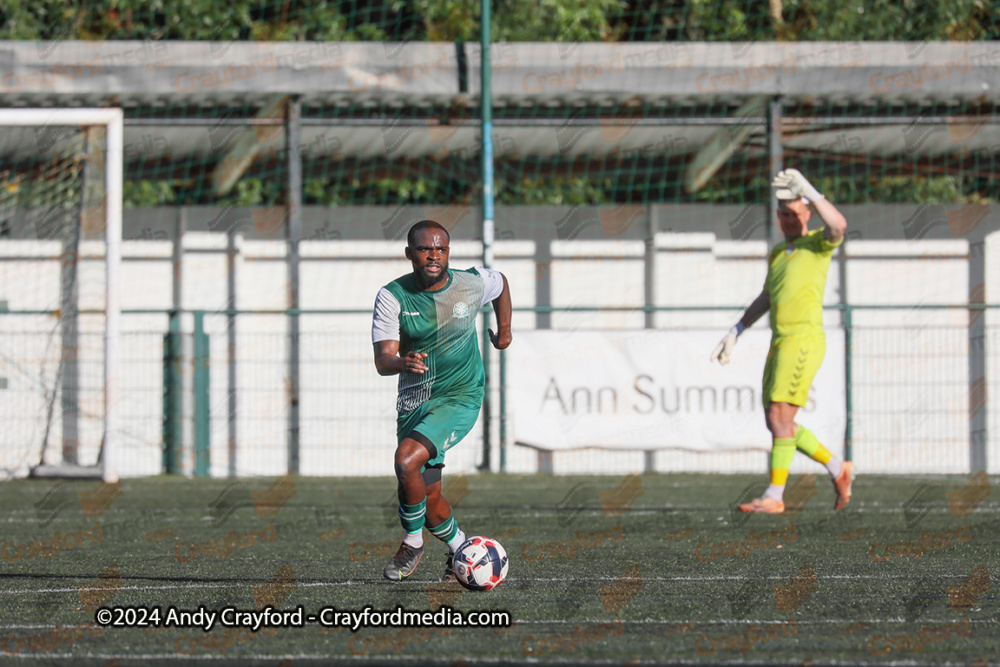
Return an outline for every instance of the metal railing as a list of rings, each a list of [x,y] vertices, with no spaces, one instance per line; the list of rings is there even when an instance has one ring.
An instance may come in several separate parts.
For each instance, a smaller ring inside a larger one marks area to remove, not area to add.
[[[172,311],[137,309],[123,311],[123,319],[162,316],[154,325],[123,330],[122,337],[131,341],[123,346],[123,428],[130,431],[129,447],[160,453],[158,470],[206,476],[271,473],[292,458],[279,448],[305,447],[303,468],[316,473],[317,451],[340,454],[354,447],[391,446],[395,384],[377,376],[371,366],[368,309]],[[996,354],[1000,324],[987,321],[1000,305],[992,304],[828,305],[824,310],[843,313],[846,423],[844,438],[847,458],[855,458],[857,441],[897,448],[907,436],[959,446],[967,435],[970,469],[985,469],[990,437],[989,387],[1000,380],[1000,357]],[[60,410],[50,409],[65,396],[57,388],[58,361],[66,352],[59,349],[58,332],[27,324],[31,321],[49,322],[56,311],[0,312],[0,338],[6,351],[7,423],[15,425],[3,446],[9,464],[14,449],[37,451],[43,444],[37,438],[55,438]],[[515,308],[514,313],[580,312],[740,313],[744,306],[537,306]],[[499,471],[508,470],[509,439],[507,354],[495,355],[499,384],[490,389],[498,399]],[[81,391],[95,391],[101,341],[80,333],[80,344],[93,349],[81,354]],[[295,358],[288,351],[297,344],[299,383],[290,382]],[[161,421],[160,439],[152,443],[150,422]],[[921,314],[921,323],[906,324],[902,311]],[[288,318],[300,317],[300,333],[293,335]],[[230,322],[236,327],[235,348],[228,344]],[[492,453],[487,439],[480,460],[489,461]],[[32,411],[46,402],[51,407],[44,416]],[[155,363],[163,370],[155,380],[148,376]],[[96,404],[88,404],[81,412],[94,413]],[[182,445],[189,463],[180,466]],[[186,335],[193,341],[189,349],[180,339]],[[36,441],[18,443],[29,432]],[[51,443],[44,443],[50,457],[55,455]],[[685,324],[682,328],[717,328]],[[149,464],[136,467],[149,474]],[[338,321],[348,325],[337,332]]]

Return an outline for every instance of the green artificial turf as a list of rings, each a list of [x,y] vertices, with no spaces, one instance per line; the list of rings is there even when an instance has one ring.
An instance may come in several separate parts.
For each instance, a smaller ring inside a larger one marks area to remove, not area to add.
[[[683,474],[636,477],[445,476],[445,492],[457,501],[456,516],[466,533],[497,537],[510,557],[508,579],[494,591],[479,594],[436,583],[444,568],[444,546],[425,532],[425,557],[409,581],[385,582],[380,572],[397,545],[401,531],[394,517],[395,481],[390,478],[198,480],[164,477],[124,480],[119,490],[98,488],[98,482],[12,481],[0,485],[2,559],[0,661],[15,664],[163,664],[210,660],[213,664],[430,663],[446,665],[519,663],[616,665],[673,664],[986,664],[1000,655],[1000,494],[986,495],[998,480],[981,477],[858,477],[852,502],[841,512],[832,511],[833,489],[826,474],[791,479],[788,516],[742,515],[732,505],[760,493],[761,476]],[[93,625],[97,605],[219,610],[228,605],[251,611],[270,602],[313,615],[324,607],[429,610],[444,604],[459,610],[508,610],[514,622],[511,628],[368,628],[358,631],[318,626],[247,631],[217,626],[209,633],[193,628],[100,628]],[[44,551],[55,539],[61,549]]]

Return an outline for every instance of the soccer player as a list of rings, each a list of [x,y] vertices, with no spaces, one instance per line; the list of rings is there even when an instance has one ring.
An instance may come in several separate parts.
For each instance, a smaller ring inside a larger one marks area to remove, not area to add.
[[[850,499],[854,464],[841,461],[823,446],[812,432],[794,421],[798,409],[806,404],[809,388],[825,354],[825,338],[822,326],[822,303],[828,271],[834,249],[842,243],[847,225],[844,216],[795,169],[788,169],[778,173],[772,184],[780,201],[777,217],[785,241],[776,245],[770,253],[768,271],[763,290],[712,353],[711,359],[727,364],[739,335],[769,310],[772,338],[763,376],[763,394],[766,425],[772,435],[770,484],[763,496],[739,507],[744,512],[782,513],[784,509],[783,495],[791,462],[797,448],[826,467],[832,478],[836,493],[835,510],[842,509]],[[823,229],[808,231],[811,204],[826,225]]]
[[[383,571],[386,578],[398,582],[414,572],[423,554],[423,526],[449,547],[448,560],[443,581],[453,580],[452,556],[465,539],[441,490],[441,475],[446,451],[463,439],[476,423],[484,395],[485,375],[477,341],[476,318],[481,308],[492,300],[497,322],[497,331],[488,330],[493,347],[503,351],[511,344],[511,302],[507,280],[501,273],[480,267],[464,270],[448,269],[450,233],[436,221],[426,220],[414,224],[408,232],[405,254],[414,270],[381,288],[374,304],[372,334],[375,367],[381,376],[399,374],[397,406],[397,447],[394,460],[398,482],[399,514],[404,533],[400,547]]]

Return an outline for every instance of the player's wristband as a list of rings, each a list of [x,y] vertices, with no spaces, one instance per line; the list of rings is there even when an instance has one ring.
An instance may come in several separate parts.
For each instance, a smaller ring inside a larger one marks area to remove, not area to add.
[[[737,324],[730,329],[729,334],[735,336],[733,337],[737,337],[746,329],[745,325],[741,322],[737,322]]]

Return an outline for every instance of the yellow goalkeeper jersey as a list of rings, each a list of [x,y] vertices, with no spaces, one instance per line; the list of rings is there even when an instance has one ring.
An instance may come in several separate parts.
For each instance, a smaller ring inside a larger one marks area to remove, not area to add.
[[[832,243],[823,236],[823,228],[811,232],[790,242],[786,241],[776,245],[770,254],[768,271],[765,286],[770,298],[770,324],[773,336],[779,338],[790,335],[822,334],[822,305],[828,271],[834,249],[843,241]]]

